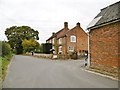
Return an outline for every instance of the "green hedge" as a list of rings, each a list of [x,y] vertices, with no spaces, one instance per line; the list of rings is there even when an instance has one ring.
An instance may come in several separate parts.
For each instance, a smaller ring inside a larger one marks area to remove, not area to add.
[[[0,47],[0,52],[2,55],[0,57],[0,78],[2,78],[4,80],[6,73],[7,68],[9,63],[12,56],[11,49],[10,45],[5,41],[0,41],[0,45],[3,47]],[[2,42],[2,43],[1,44],[1,42]]]
[[[11,48],[9,44],[7,42],[3,41],[2,42],[2,57],[3,57],[10,54],[11,52]]]

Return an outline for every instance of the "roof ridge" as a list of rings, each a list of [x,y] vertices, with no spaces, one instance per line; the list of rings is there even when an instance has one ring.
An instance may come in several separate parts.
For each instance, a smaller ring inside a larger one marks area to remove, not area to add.
[[[107,6],[107,7],[102,8],[101,11],[110,7],[115,5],[116,4],[120,3],[120,1],[117,2],[112,4]]]
[[[120,1],[108,6],[102,9],[101,12],[90,22],[90,24],[88,25],[88,28],[92,28],[97,26],[97,27],[101,25],[105,25],[105,23],[115,22],[115,21],[117,22],[120,17],[119,15],[119,10],[120,10],[119,6],[120,6]],[[91,24],[94,24],[94,25],[91,25]],[[101,18],[99,18],[101,16]],[[91,25],[91,26],[90,25]]]

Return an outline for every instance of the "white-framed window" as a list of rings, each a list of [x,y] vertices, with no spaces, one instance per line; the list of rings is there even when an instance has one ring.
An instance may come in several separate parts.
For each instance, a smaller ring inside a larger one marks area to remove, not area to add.
[[[49,43],[52,43],[50,38]]]
[[[72,42],[76,42],[76,36],[70,36],[70,41]]]
[[[55,40],[53,37],[52,42],[54,45]]]
[[[59,44],[62,44],[62,38],[59,38]]]
[[[52,46],[53,54],[55,54],[55,48],[56,47]]]
[[[52,48],[53,49],[55,49],[53,45]]]
[[[69,46],[68,49],[70,52],[74,52],[74,47],[73,46]]]
[[[59,46],[59,52],[62,52],[62,46]]]

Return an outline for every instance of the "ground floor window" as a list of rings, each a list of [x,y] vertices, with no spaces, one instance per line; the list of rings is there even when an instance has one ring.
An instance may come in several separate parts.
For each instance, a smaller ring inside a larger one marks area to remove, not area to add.
[[[59,46],[59,53],[62,53],[62,46]]]
[[[68,48],[69,52],[74,52],[74,47],[73,46],[69,46]]]
[[[53,49],[55,49],[53,45],[52,48]]]

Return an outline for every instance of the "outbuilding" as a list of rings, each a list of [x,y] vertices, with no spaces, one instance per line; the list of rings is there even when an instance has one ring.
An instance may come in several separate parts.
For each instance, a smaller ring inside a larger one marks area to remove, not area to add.
[[[108,6],[108,7],[103,8],[99,14],[94,18],[88,26],[87,30],[89,30],[89,52],[90,56],[88,60],[88,63],[90,60],[90,67],[93,68],[109,73],[111,73],[113,75],[117,75],[118,71],[119,66],[120,68],[120,63],[119,55],[120,57],[119,48],[120,44],[119,43],[120,38],[119,40],[120,32],[120,1],[118,2],[113,4]]]

